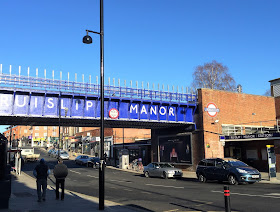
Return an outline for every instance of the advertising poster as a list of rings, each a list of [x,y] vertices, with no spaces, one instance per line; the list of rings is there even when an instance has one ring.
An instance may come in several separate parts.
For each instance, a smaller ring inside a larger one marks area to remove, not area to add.
[[[191,148],[191,136],[189,135],[185,135],[183,136],[177,136],[163,137],[159,137],[159,144],[160,160],[161,162],[182,163],[192,164],[192,160],[191,153],[192,155]]]

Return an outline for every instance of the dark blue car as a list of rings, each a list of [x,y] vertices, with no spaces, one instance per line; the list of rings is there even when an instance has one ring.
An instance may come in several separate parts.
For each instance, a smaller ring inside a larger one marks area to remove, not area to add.
[[[243,162],[235,159],[229,158],[212,158],[210,159],[205,159],[201,160],[197,166],[196,173],[197,177],[200,182],[205,182],[208,180],[216,180],[220,182],[227,181],[232,185],[235,185],[242,182],[252,184],[261,180],[261,176],[260,172],[256,169],[252,167],[249,166]]]

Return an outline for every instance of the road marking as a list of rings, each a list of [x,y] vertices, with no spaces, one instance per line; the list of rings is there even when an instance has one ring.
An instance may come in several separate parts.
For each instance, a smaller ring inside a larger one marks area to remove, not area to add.
[[[82,174],[79,172],[75,172],[77,171],[70,170],[70,172],[77,173],[78,174]]]
[[[114,180],[110,179],[109,181],[114,182],[127,183],[133,183],[131,182],[118,180]]]
[[[134,190],[128,189],[123,189],[126,191],[132,191]]]
[[[99,177],[88,175],[86,176],[91,177],[97,179],[99,178]]]
[[[280,199],[280,196],[268,196],[273,194],[258,195],[250,194],[235,193],[233,193],[231,192],[230,194],[235,195],[245,196],[256,197],[260,197],[271,198]],[[219,193],[223,193],[225,192],[219,191],[212,191],[211,192]]]
[[[269,194],[263,194],[266,195],[279,196],[280,196],[280,193],[271,193]]]
[[[184,189],[184,187],[168,186],[162,185],[149,184],[145,184],[149,186],[162,187],[171,188]]]

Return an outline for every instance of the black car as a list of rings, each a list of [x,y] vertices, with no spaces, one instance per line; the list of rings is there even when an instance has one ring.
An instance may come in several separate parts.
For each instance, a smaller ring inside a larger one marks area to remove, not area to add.
[[[87,162],[87,166],[90,167],[95,168],[99,168],[100,162],[100,158],[98,157],[91,157],[89,161]]]
[[[229,158],[213,158],[211,159],[205,159],[201,160],[197,166],[196,173],[197,177],[200,182],[205,182],[208,180],[216,180],[220,182],[227,181],[232,185],[235,185],[242,182],[252,184],[261,180],[261,176],[260,172],[256,169],[252,167],[249,166],[243,162],[235,159]]]

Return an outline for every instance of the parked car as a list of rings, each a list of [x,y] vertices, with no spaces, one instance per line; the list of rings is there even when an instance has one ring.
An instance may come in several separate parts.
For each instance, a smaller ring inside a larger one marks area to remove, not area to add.
[[[196,173],[197,177],[200,182],[205,182],[208,180],[216,180],[221,182],[226,181],[228,181],[230,185],[235,185],[239,183],[244,182],[251,184],[252,184],[261,180],[261,176],[260,172],[256,169],[247,165],[247,164],[241,161],[231,158],[214,158],[212,159],[205,159],[201,160],[197,166]]]
[[[90,157],[89,161],[87,162],[87,166],[90,167],[95,168],[99,168],[100,162],[100,158],[98,157]]]
[[[83,165],[87,165],[87,164],[90,159],[90,157],[86,155],[80,155],[75,158],[75,163],[78,164]]]
[[[152,163],[151,163],[146,166],[144,166],[144,173],[145,177],[161,177],[165,179],[170,178],[174,178],[176,177],[181,178],[183,174],[182,170],[174,167],[172,164],[163,162],[154,162]]]

